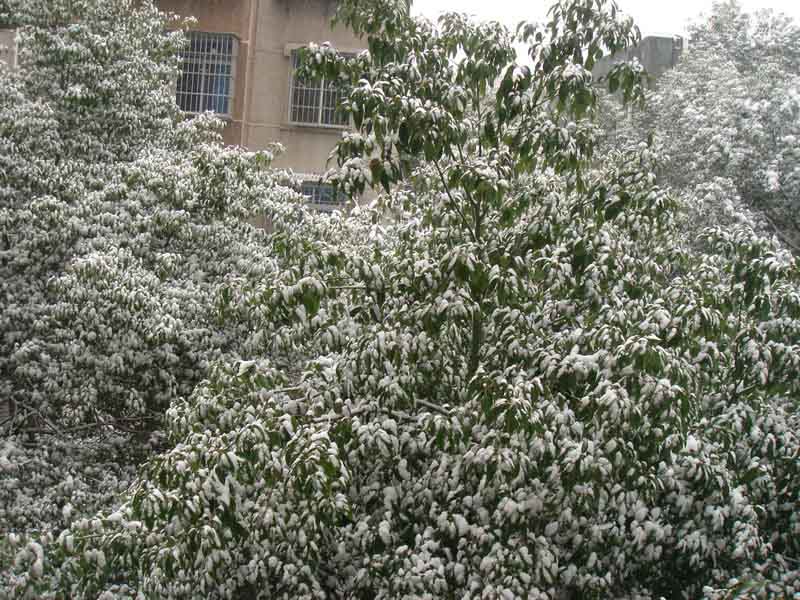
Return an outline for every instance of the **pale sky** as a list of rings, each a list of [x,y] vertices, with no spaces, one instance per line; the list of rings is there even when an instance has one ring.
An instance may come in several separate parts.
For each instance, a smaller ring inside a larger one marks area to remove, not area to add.
[[[442,12],[454,11],[467,13],[483,20],[498,20],[513,29],[520,20],[543,21],[552,2],[548,0],[413,0],[412,13],[434,19]],[[685,35],[687,22],[697,18],[700,13],[709,14],[713,0],[618,0],[618,5],[623,12],[632,16],[644,35]],[[800,22],[800,0],[739,0],[745,12],[751,12],[764,8],[771,8],[779,12],[783,12]]]

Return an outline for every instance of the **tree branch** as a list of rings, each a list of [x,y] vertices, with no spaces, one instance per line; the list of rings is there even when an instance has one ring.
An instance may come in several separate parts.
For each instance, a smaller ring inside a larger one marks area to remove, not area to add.
[[[477,242],[475,234],[469,225],[464,214],[451,194],[438,161],[433,161],[438,173],[445,192],[455,210],[459,216],[464,226],[467,230],[474,241]]]
[[[417,399],[415,402],[420,406],[427,408],[432,411],[436,412],[445,416],[450,416],[450,413],[443,408],[439,406],[421,399]]]

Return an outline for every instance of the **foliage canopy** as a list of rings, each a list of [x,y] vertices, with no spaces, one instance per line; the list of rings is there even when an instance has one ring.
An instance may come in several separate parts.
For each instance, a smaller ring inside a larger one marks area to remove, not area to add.
[[[73,521],[41,561],[37,545],[22,541],[13,583],[20,594],[84,597],[436,598],[691,597],[725,598],[741,592],[790,596],[798,591],[799,494],[800,274],[795,257],[742,224],[688,234],[689,202],[656,185],[654,153],[645,145],[597,154],[596,93],[588,71],[599,55],[637,42],[638,33],[611,1],[563,0],[554,5],[544,26],[522,25],[515,36],[529,45],[531,67],[514,62],[512,35],[498,24],[476,24],[459,15],[445,15],[437,26],[409,18],[401,0],[341,1],[338,18],[367,39],[369,50],[350,60],[326,46],[308,48],[305,69],[351,86],[344,108],[356,124],[336,148],[334,181],[354,194],[369,185],[385,189],[379,212],[359,209],[351,219],[309,220],[303,245],[283,231],[268,239],[284,263],[274,278],[241,279],[227,308],[250,319],[260,346],[241,361],[223,355],[188,397],[173,400],[167,413],[168,448],[150,460],[116,509]],[[611,77],[629,99],[641,94],[635,67],[620,64]],[[208,196],[226,198],[227,182]]]

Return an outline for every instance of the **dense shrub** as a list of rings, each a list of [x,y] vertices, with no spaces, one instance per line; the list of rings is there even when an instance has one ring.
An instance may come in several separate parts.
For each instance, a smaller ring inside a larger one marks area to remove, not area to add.
[[[344,107],[356,124],[337,147],[334,180],[353,193],[369,185],[385,188],[380,214],[366,208],[347,218],[297,220],[298,235],[285,228],[268,239],[275,275],[251,279],[240,273],[218,293],[217,311],[235,324],[254,323],[240,356],[222,354],[189,396],[170,401],[164,450],[151,457],[114,508],[74,519],[45,550],[36,539],[15,540],[16,563],[6,576],[15,595],[85,598],[514,598],[789,597],[800,592],[798,394],[800,390],[800,271],[795,257],[739,220],[700,231],[693,221],[723,188],[688,200],[656,184],[657,154],[645,145],[597,154],[596,95],[588,72],[598,56],[636,42],[638,34],[612,3],[562,0],[552,8],[550,24],[520,27],[519,38],[530,46],[531,67],[513,62],[513,37],[498,24],[475,24],[460,15],[444,16],[437,27],[408,18],[404,2],[342,0],[338,17],[366,38],[370,51],[349,60],[325,45],[305,52],[307,74],[323,74],[352,86]],[[635,67],[621,64],[611,75],[628,98],[640,95]],[[135,250],[127,248],[114,258],[127,266]],[[76,261],[63,277],[79,277],[83,262]],[[148,285],[143,271],[133,283]]]

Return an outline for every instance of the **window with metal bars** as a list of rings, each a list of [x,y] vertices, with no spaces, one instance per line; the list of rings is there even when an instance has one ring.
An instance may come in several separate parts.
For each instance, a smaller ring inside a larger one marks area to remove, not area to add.
[[[291,72],[290,99],[290,122],[323,126],[340,127],[346,127],[350,121],[347,115],[337,111],[337,107],[344,95],[344,91],[334,82],[328,81],[323,78],[311,80],[301,78],[296,75],[296,70],[299,66],[299,53],[296,49],[291,52],[292,67]]]
[[[331,210],[343,206],[346,201],[346,196],[342,193],[336,193],[333,185],[328,184],[313,180],[307,180],[302,182],[300,192],[307,197],[309,203],[323,210]]]
[[[195,113],[210,111],[223,115],[231,115],[236,61],[238,52],[238,40],[231,34],[200,32],[188,32],[189,45],[181,54],[181,72],[177,87],[177,103],[182,110]]]

